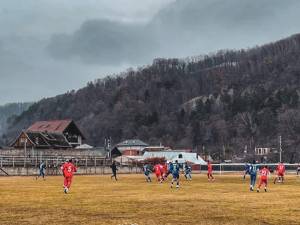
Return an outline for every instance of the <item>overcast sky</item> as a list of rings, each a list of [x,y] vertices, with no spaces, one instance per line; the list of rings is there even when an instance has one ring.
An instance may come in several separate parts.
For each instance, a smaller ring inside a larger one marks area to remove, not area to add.
[[[300,28],[300,18],[298,10],[300,6],[300,1],[295,0],[155,0],[29,0],[0,0],[0,105],[11,102],[32,101],[63,93],[69,90],[81,88],[88,82],[106,75],[121,72],[127,68],[151,63],[154,57],[183,57],[191,55],[198,55],[213,52],[219,49],[237,48],[246,48],[277,40],[299,32]]]

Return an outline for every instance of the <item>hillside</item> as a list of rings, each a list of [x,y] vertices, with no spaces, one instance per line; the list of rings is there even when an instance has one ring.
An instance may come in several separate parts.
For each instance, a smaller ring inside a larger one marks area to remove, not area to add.
[[[186,147],[201,150],[208,151],[215,157],[224,158],[234,154],[240,155],[245,148],[253,150],[254,146],[273,147],[278,147],[278,136],[282,135],[286,159],[299,159],[298,147],[300,142],[300,110],[299,106],[300,86],[300,33],[284,40],[247,50],[221,51],[213,55],[205,56],[203,60],[193,61],[174,59],[156,59],[151,65],[113,77],[109,77],[90,83],[84,88],[51,98],[44,99],[36,103],[10,123],[10,127],[7,135],[11,141],[20,130],[38,120],[73,118],[86,134],[88,143],[95,145],[103,145],[104,137],[111,136],[114,144],[126,138],[139,138],[151,144],[162,144],[177,147]]]
[[[7,126],[9,122],[8,120],[14,120],[15,117],[20,115],[22,112],[27,110],[32,103],[10,103],[12,104],[8,104],[1,106],[0,107],[0,137],[6,132]],[[1,137],[0,139],[1,141]]]

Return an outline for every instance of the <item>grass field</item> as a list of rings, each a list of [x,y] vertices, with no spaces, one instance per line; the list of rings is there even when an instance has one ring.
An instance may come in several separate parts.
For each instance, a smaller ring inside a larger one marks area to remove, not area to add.
[[[0,224],[57,224],[117,224],[123,225],[136,224],[140,225],[145,224],[202,224],[206,225],[217,224],[227,225],[276,224],[282,224],[287,225],[300,224],[300,179],[295,176],[288,176],[285,184],[270,184],[268,193],[249,192],[248,187],[249,178],[244,182],[240,176],[227,175],[217,176],[215,183],[209,183],[204,175],[194,175],[193,180],[189,181],[182,180],[180,189],[170,189],[169,182],[161,184],[156,182],[146,183],[142,174],[140,175],[121,175],[118,182],[112,181],[109,176],[75,176],[71,189],[69,194],[63,194],[62,177],[47,177],[46,181],[40,180],[36,181],[33,177],[0,177]]]

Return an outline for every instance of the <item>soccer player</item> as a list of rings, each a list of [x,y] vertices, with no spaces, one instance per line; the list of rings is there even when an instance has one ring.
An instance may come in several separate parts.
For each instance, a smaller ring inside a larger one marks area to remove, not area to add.
[[[254,188],[256,181],[258,167],[257,169],[256,161],[254,160],[253,160],[252,164],[249,165],[249,171],[248,169],[250,176],[250,191],[253,191],[254,189]]]
[[[114,160],[113,162],[110,167],[111,167],[112,171],[111,179],[114,177],[117,182],[117,169],[118,171],[116,164]]]
[[[276,170],[277,174],[277,175],[274,180],[274,184],[276,183],[277,179],[279,180],[282,184],[284,180],[285,168],[285,164],[284,166],[283,162],[280,162],[277,166]]]
[[[251,175],[249,170],[250,166],[250,165],[251,164],[247,163],[246,162],[245,167],[243,178],[245,180],[247,174]]]
[[[164,181],[165,172],[165,168],[164,165],[160,164],[159,165],[161,176],[162,181]]]
[[[64,178],[64,193],[66,194],[68,193],[71,186],[72,181],[74,172],[77,172],[77,169],[73,163],[73,161],[71,158],[69,161],[64,163],[62,167],[62,171]]]
[[[188,180],[192,180],[191,172],[191,168],[188,164],[187,161],[184,166],[184,175],[187,181]]]
[[[171,188],[173,188],[173,183],[176,182],[176,188],[179,188],[179,179],[180,167],[177,160],[176,160],[174,164],[173,165],[172,176],[173,176],[171,184]]]
[[[162,178],[164,181],[167,177],[168,171],[168,167],[167,163],[164,163],[163,166],[162,174]]]
[[[299,176],[300,170],[300,164],[299,162],[296,170],[297,176]]]
[[[161,165],[160,164],[156,164],[154,167],[154,171],[157,178],[158,182],[162,183],[162,179],[163,181],[162,176]]]
[[[214,181],[215,179],[212,174],[213,173],[213,169],[212,165],[210,161],[208,161],[207,164],[207,173],[208,181]]]
[[[260,178],[259,183],[257,188],[257,192],[260,192],[260,188],[262,185],[263,183],[264,185],[264,189],[266,193],[267,191],[267,189],[268,177],[270,173],[270,172],[266,165],[264,165],[264,166],[260,171]]]
[[[147,164],[145,164],[143,168],[144,170],[144,175],[146,176],[146,180],[147,182],[151,182],[150,172],[151,173],[152,172],[149,165]]]
[[[173,164],[170,160],[170,162],[167,162],[167,173],[166,173],[164,178],[166,179],[168,176],[169,175],[172,173],[173,168]]]
[[[39,166],[39,174],[36,178],[36,181],[39,177],[43,177],[43,180],[45,180],[45,172],[46,166],[44,161],[42,161]]]

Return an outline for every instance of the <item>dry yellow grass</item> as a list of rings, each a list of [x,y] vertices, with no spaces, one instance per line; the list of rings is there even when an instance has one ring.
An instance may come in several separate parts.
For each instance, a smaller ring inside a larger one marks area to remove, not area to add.
[[[118,182],[111,181],[109,176],[75,176],[72,188],[69,194],[64,194],[62,188],[62,177],[47,177],[46,181],[40,180],[36,181],[33,177],[0,177],[0,224],[58,224],[118,224],[122,225],[137,224],[161,224],[202,224],[206,225],[217,224],[227,225],[276,224],[290,225],[295,224],[300,224],[300,178],[293,176],[287,177],[286,183],[282,185],[276,185],[270,184],[268,193],[248,192],[248,178],[244,182],[240,176],[217,176],[215,183],[209,183],[204,175],[194,175],[193,181],[182,181],[180,190],[170,189],[169,182],[161,184],[156,182],[146,183],[142,174],[140,175],[121,175]]]

